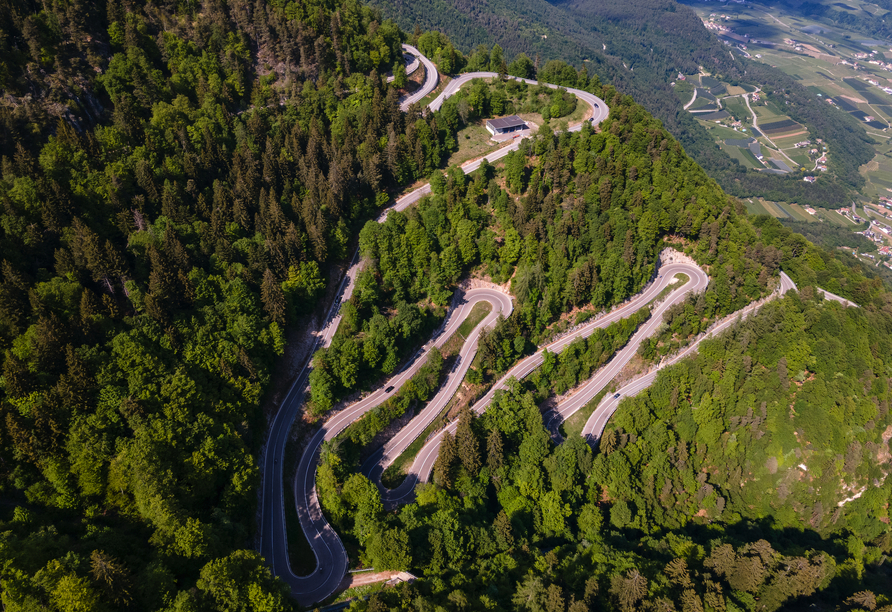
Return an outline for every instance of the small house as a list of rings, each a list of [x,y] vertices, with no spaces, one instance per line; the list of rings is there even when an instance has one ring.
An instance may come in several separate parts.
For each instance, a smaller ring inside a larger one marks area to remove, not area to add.
[[[526,122],[516,115],[488,120],[486,123],[487,130],[493,135],[497,135],[511,133],[528,129]]]

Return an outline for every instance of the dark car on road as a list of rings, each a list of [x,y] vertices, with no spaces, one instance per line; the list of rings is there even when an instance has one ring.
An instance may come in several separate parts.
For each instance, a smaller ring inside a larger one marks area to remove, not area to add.
[[[389,393],[394,390],[394,386],[389,386],[385,389],[385,393]]]
[[[614,395],[614,399],[616,399],[620,398],[620,393],[617,393]]]

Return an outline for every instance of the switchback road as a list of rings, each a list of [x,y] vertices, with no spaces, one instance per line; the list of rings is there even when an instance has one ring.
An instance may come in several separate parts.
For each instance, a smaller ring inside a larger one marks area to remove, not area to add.
[[[390,395],[379,390],[330,418],[314,436],[305,449],[296,473],[291,500],[286,501],[286,489],[283,484],[284,454],[291,426],[300,411],[312,364],[308,358],[285,397],[271,424],[269,436],[262,460],[261,526],[259,548],[275,575],[282,577],[290,587],[293,596],[304,606],[324,599],[335,591],[347,570],[348,558],[340,539],[324,518],[315,491],[315,471],[322,442],[330,438]],[[317,571],[307,576],[298,576],[291,570],[287,548],[285,503],[295,503],[300,521],[317,562]],[[357,252],[342,280],[322,328],[314,333],[315,343],[310,353],[329,345],[340,322],[339,306],[351,297],[355,281],[362,263]],[[436,67],[413,46],[403,45],[405,51],[417,57],[426,70],[425,82],[421,89],[401,102],[403,112],[436,89],[438,78]],[[430,192],[430,184],[425,184],[400,198],[379,216],[378,221],[383,222],[390,210],[402,211]],[[609,115],[609,108],[601,99],[580,90],[568,89],[593,107],[592,125],[597,125]],[[439,103],[428,107],[434,111],[464,83],[474,78],[498,76],[494,73],[475,73],[461,76],[450,83],[450,93],[438,96]],[[426,349],[397,377],[385,384],[384,389],[401,384],[423,363]],[[493,313],[510,312],[510,302],[504,294],[495,291],[486,295],[493,300]],[[484,158],[493,162],[519,147],[520,138],[510,144]],[[451,374],[445,386],[456,386],[460,382],[459,371]],[[479,160],[461,167],[466,174],[476,170],[480,164]],[[476,331],[462,349],[463,353],[471,350],[470,343],[476,344]],[[463,317],[450,316],[448,325],[460,324]],[[466,301],[482,294],[465,294]],[[448,329],[440,337],[448,339]],[[463,358],[459,364],[471,361]],[[570,130],[581,130],[581,125]]]
[[[679,353],[667,361],[659,365],[656,369],[641,376],[620,388],[617,393],[605,397],[588,419],[581,434],[593,444],[598,441],[611,416],[616,412],[622,399],[633,396],[650,386],[655,380],[661,369],[675,364],[696,352],[700,344],[704,340],[715,336],[741,320],[763,305],[765,301],[754,303],[729,316]],[[782,284],[772,297],[778,297],[790,289]]]
[[[675,356],[661,364],[654,370],[643,375],[628,383],[615,394],[604,398],[586,422],[581,434],[593,443],[597,443],[609,419],[617,410],[622,399],[636,395],[653,383],[661,369],[675,364],[698,351],[700,343],[705,339],[714,337],[748,316],[763,305],[768,300],[781,297],[789,291],[798,291],[797,286],[785,272],[780,271],[780,285],[772,296],[749,305],[724,319]],[[842,302],[845,306],[858,307],[854,303],[829,293],[819,288],[825,298]]]
[[[509,380],[524,378],[541,365],[545,348],[554,353],[559,353],[576,339],[586,337],[599,328],[629,316],[655,299],[667,287],[672,283],[676,274],[686,274],[689,278],[684,285],[672,291],[625,347],[603,367],[571,398],[573,405],[583,406],[594,397],[633,356],[641,342],[662,323],[662,313],[672,305],[683,300],[690,291],[704,291],[708,283],[708,277],[699,267],[686,263],[673,263],[659,267],[657,279],[634,298],[592,323],[583,326],[519,362],[479,401],[471,409],[480,415],[489,407],[496,392],[506,388]],[[404,483],[396,489],[387,492],[384,498],[388,504],[406,503],[412,499],[415,483],[429,479],[445,431],[454,434],[457,428],[457,422],[453,422],[426,443],[417,456]]]
[[[347,570],[348,558],[340,539],[324,517],[316,495],[315,482],[316,467],[323,442],[333,439],[349,425],[392,396],[424,365],[431,348],[441,346],[457,329],[478,301],[489,301],[492,305],[492,311],[471,333],[467,343],[476,346],[476,340],[483,328],[493,324],[498,316],[510,314],[512,307],[511,299],[503,293],[489,289],[475,289],[466,293],[460,306],[451,312],[441,333],[424,347],[410,364],[380,388],[327,420],[312,438],[300,460],[294,485],[293,494],[302,528],[317,558],[317,572],[305,577],[299,577],[291,571],[287,552],[284,513],[264,513],[264,535],[262,551],[276,574],[282,576],[290,585],[295,596],[302,605],[307,605],[325,598],[336,590]],[[447,384],[454,374],[450,373]]]
[[[407,76],[413,74],[421,64],[419,56],[414,54],[409,50],[413,48],[409,45],[403,45],[403,49],[404,53],[403,57],[406,69]],[[386,78],[387,83],[393,82],[395,79],[395,75],[391,75]]]

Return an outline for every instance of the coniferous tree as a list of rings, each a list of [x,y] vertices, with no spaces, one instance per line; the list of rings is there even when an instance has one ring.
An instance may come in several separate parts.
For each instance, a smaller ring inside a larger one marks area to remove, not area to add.
[[[441,487],[448,489],[452,487],[453,481],[453,473],[455,461],[458,459],[458,451],[455,438],[451,433],[444,433],[437,458],[433,468],[434,482]]]
[[[494,427],[491,431],[487,439],[487,464],[492,478],[496,478],[496,475],[504,465],[504,452],[502,435],[498,427]]]
[[[499,545],[503,550],[507,550],[513,547],[515,539],[514,540],[513,530],[510,519],[503,509],[496,517],[494,524],[494,528],[497,541]]]
[[[467,405],[461,409],[456,434],[456,440],[458,456],[462,466],[471,476],[475,476],[479,471],[482,464],[480,455],[479,442],[473,429],[473,414]]]
[[[121,561],[103,551],[95,550],[90,555],[90,572],[92,577],[101,587],[111,601],[120,606],[127,606],[132,602],[131,588],[132,590],[131,578],[127,569]]]
[[[286,303],[284,294],[280,285],[268,267],[264,272],[261,290],[261,295],[265,310],[269,315],[272,320],[283,326],[285,322],[286,308]]]

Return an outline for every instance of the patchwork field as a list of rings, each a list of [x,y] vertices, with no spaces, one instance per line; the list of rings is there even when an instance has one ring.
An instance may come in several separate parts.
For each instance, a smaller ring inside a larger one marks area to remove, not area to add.
[[[755,169],[764,167],[752,154],[748,148],[743,148],[736,146],[728,145],[724,144],[720,144],[720,148],[732,158],[736,160],[745,167]]]
[[[802,207],[797,204],[793,204],[789,205],[790,209],[798,219],[807,222],[820,222],[816,215],[812,215],[805,211]]]
[[[879,63],[892,61],[892,40],[872,40],[862,32],[847,30],[841,21],[822,23],[820,7],[866,12],[888,21],[892,13],[866,0],[815,0],[813,8],[798,4],[718,4],[701,0],[684,0],[704,21],[719,24],[716,35],[728,44],[732,53],[744,41],[751,58],[778,68],[797,80],[817,98],[832,104],[853,116],[867,133],[875,139],[876,158],[859,170],[866,180],[863,195],[875,201],[880,196],[892,197],[892,96],[882,89],[892,87],[892,71]],[[823,146],[813,142],[822,135],[786,115],[782,100],[751,99],[752,111],[758,116],[759,130],[753,129],[751,114],[741,93],[755,91],[758,84],[725,84],[725,95],[718,95],[718,104],[731,115],[720,123],[728,128],[737,120],[746,131],[730,135],[717,126],[712,132],[723,151],[746,166],[758,169],[763,165],[751,160],[748,149],[728,145],[718,139],[758,137],[767,160],[769,142],[761,136],[760,131],[789,158],[783,160],[796,171],[818,175],[816,160],[825,151]],[[822,220],[846,227],[855,226],[848,219],[832,211],[821,211],[814,217],[796,206],[757,202],[746,204],[753,211],[800,219]],[[720,74],[696,80],[701,87],[717,91]],[[831,168],[833,163],[833,147],[826,151]],[[812,140],[807,147],[795,147],[802,140]]]

